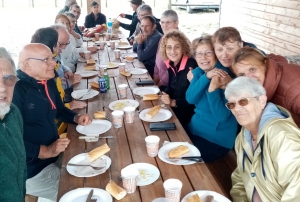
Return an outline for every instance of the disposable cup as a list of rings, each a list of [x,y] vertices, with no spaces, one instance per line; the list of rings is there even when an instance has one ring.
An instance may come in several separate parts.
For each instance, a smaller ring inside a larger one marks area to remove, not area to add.
[[[84,51],[84,56],[86,60],[91,59],[91,52],[89,51]]]
[[[123,99],[127,97],[127,89],[128,85],[126,84],[121,84],[119,85],[118,86],[118,91],[120,99]]]
[[[99,39],[100,34],[98,33],[93,34],[95,35],[95,41],[98,41]]]
[[[150,135],[145,138],[146,144],[147,154],[151,157],[156,157],[158,153],[159,145],[160,138],[158,136],[152,135]]]
[[[102,77],[104,74],[104,70],[106,66],[107,68],[107,65],[100,65],[99,68],[98,76]]]
[[[110,47],[113,51],[115,48],[115,42],[113,41],[108,42],[110,43]]]
[[[105,35],[106,41],[110,41],[111,37],[111,34],[107,33]]]
[[[135,168],[132,166],[127,166],[121,170],[121,175],[123,183],[123,186],[125,190],[126,190],[128,194],[134,193],[136,190],[137,184],[137,180],[139,175],[139,171]]]
[[[99,42],[100,48],[100,50],[104,50],[105,46],[106,43],[104,42]]]
[[[179,202],[180,200],[181,191],[182,187],[182,182],[180,180],[176,179],[167,179],[163,184],[163,186],[165,190],[165,197],[167,198],[172,202]]]
[[[120,52],[122,51],[118,50],[114,50],[115,56],[116,59],[120,59]]]
[[[122,73],[120,72],[125,72],[126,63],[119,63],[118,67],[119,65],[119,72]]]
[[[135,107],[126,107],[123,109],[125,113],[125,117],[126,123],[133,123],[134,121],[135,111]]]
[[[121,128],[123,124],[123,120],[124,112],[119,110],[115,110],[117,111],[113,111],[112,114],[113,122],[113,126],[116,128]]]

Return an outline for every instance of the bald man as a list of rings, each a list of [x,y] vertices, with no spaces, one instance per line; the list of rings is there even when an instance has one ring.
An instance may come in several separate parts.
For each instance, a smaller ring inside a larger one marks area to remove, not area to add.
[[[77,123],[81,125],[86,125],[91,123],[91,117],[85,114],[83,115],[77,114],[65,107],[62,102],[54,80],[54,69],[56,64],[51,51],[48,47],[42,44],[29,44],[22,49],[19,55],[19,64],[20,68],[17,73],[19,79],[16,83],[12,102],[18,107],[22,114],[24,125],[24,132],[23,136],[26,153],[27,170],[26,193],[28,194],[45,198],[56,201],[57,195],[60,172],[57,163],[58,155],[66,149],[70,141],[68,138],[59,139],[55,119],[69,123]]]

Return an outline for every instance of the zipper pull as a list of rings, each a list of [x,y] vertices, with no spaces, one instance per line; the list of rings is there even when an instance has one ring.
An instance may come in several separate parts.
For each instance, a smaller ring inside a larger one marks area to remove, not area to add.
[[[3,126],[6,130],[6,126],[5,123],[2,123]]]

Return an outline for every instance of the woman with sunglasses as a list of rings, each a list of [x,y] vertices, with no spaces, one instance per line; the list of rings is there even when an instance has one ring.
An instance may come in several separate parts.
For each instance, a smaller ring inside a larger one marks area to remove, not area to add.
[[[195,113],[186,129],[193,143],[200,151],[201,155],[205,162],[211,162],[226,155],[233,147],[237,131],[237,123],[233,115],[228,111],[224,105],[227,102],[224,95],[224,88],[231,79],[229,75],[233,76],[229,69],[222,66],[220,62],[217,61],[211,41],[211,35],[204,35],[192,41],[192,51],[199,66],[193,70],[190,70],[187,77],[190,82],[190,86],[186,92],[186,98],[189,103],[196,105]]]
[[[232,68],[234,72],[237,76],[245,76],[253,78],[260,82],[264,87],[266,89],[268,101],[272,102],[285,108],[290,112],[296,124],[300,127],[300,69],[299,65],[293,64],[288,64],[288,63],[285,57],[278,55],[270,54],[266,57],[259,51],[253,48],[248,47],[244,47],[237,52],[233,60]]]
[[[277,202],[281,201],[298,202],[300,197],[300,131],[287,110],[281,107],[267,101],[266,91],[258,81],[247,77],[238,77],[228,84],[225,91],[225,95],[228,101],[226,105],[235,116],[242,129],[237,138],[235,144],[235,150],[237,154],[237,167],[232,176],[232,182],[233,186],[230,192],[234,202],[247,201],[259,202],[264,201],[268,201]]]

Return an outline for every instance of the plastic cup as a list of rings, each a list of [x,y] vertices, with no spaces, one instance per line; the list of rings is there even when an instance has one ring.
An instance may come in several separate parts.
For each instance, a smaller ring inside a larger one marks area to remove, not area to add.
[[[113,41],[108,42],[110,43],[110,47],[113,51],[115,48],[115,42]]]
[[[132,123],[134,122],[135,108],[133,107],[126,107],[123,109],[125,113],[125,117],[126,123]]]
[[[102,77],[104,74],[104,70],[106,66],[107,68],[107,65],[100,65],[99,67],[98,76]]]
[[[132,166],[127,166],[121,170],[121,175],[123,183],[123,186],[125,190],[126,190],[128,194],[134,193],[136,190],[137,184],[137,180],[139,175],[139,171],[135,168]]]
[[[121,72],[125,72],[126,67],[125,69],[126,65],[126,63],[121,63],[118,65],[120,74]]]
[[[120,99],[123,99],[127,97],[127,89],[128,85],[126,84],[121,84],[119,85],[118,86],[118,90]]]
[[[182,182],[180,180],[176,179],[167,179],[163,184],[163,186],[165,190],[165,197],[169,199],[172,202],[180,202],[181,191],[182,187]]]
[[[119,110],[115,110],[117,111],[113,111],[112,114],[113,121],[111,122],[113,122],[113,126],[116,128],[121,128],[123,124],[123,120],[124,112]]]
[[[106,41],[110,41],[111,37],[111,34],[107,33],[105,35]]]
[[[89,51],[84,51],[84,56],[86,60],[91,59],[91,52]]]
[[[105,46],[105,42],[99,42],[100,48],[100,50],[104,50]]]
[[[150,157],[156,157],[158,153],[159,145],[160,138],[158,136],[152,135],[150,135],[145,138],[146,143],[147,153]]]
[[[98,41],[100,36],[100,34],[98,33],[93,34],[95,35],[95,41]]]
[[[114,50],[115,56],[116,59],[120,59],[120,52],[122,51],[118,50]]]

